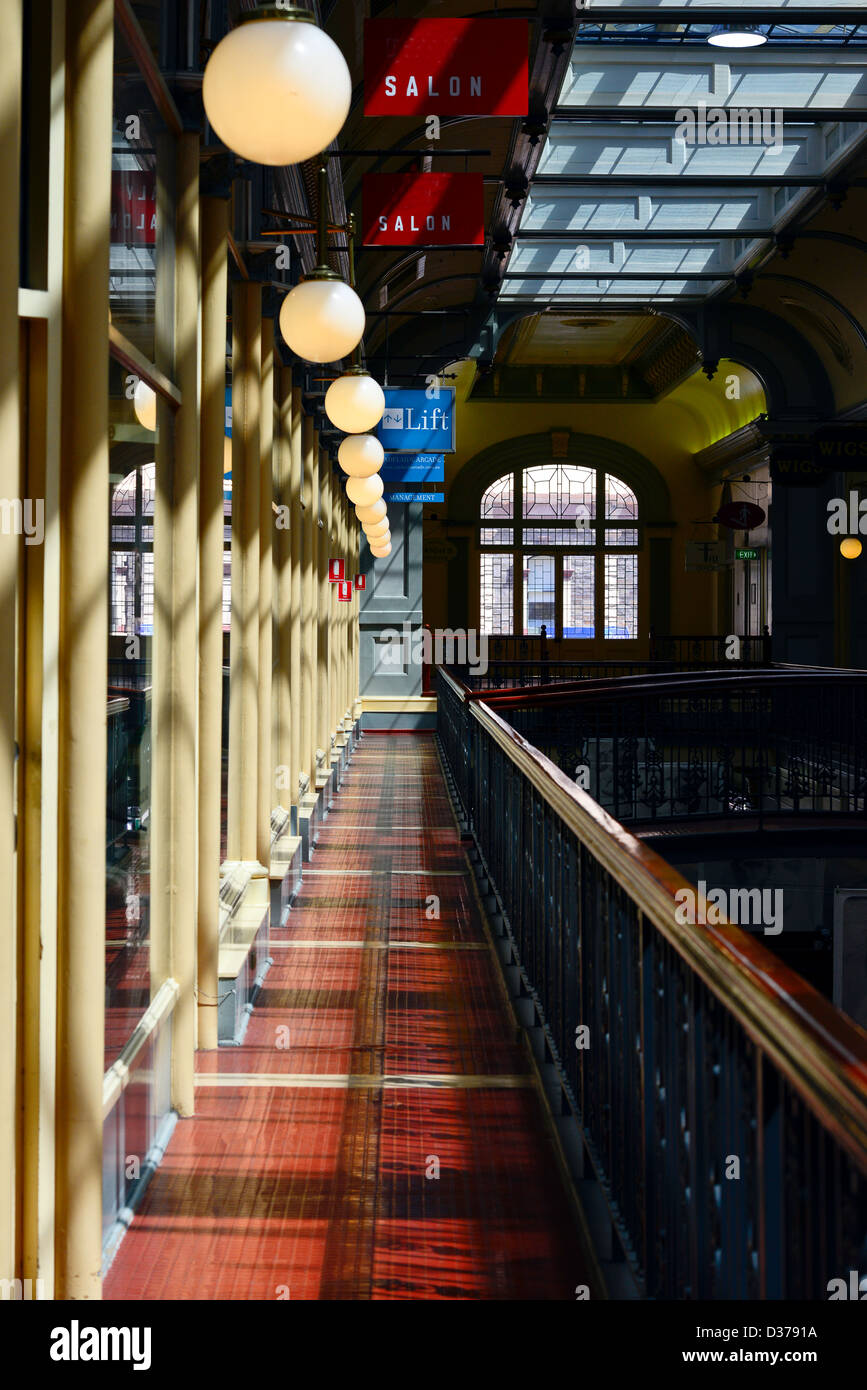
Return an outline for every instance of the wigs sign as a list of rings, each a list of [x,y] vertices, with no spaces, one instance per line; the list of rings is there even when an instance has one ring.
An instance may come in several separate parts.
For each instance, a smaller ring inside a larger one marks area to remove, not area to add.
[[[364,246],[439,245],[466,246],[484,244],[484,192],[482,175],[471,173],[411,173],[398,175],[384,174],[366,174],[363,181],[363,242]]]
[[[528,23],[521,19],[444,18],[408,20],[378,19],[365,21],[364,52],[365,116],[407,115],[526,115],[528,111]]]

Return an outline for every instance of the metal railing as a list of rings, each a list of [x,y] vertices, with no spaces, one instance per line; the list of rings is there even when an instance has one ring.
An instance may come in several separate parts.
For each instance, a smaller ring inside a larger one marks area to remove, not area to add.
[[[634,824],[662,819],[736,817],[751,813],[759,819],[801,814],[860,816],[867,814],[867,673],[855,671],[786,670],[656,673],[626,678],[565,683],[543,690],[486,691],[485,700],[514,728],[618,819]]]
[[[521,978],[582,1135],[585,1170],[599,1182],[620,1245],[648,1297],[676,1299],[827,1299],[829,1280],[867,1273],[867,1036],[753,938],[735,927],[680,925],[675,894],[693,886],[572,783],[555,765],[442,668],[436,668],[439,743],[455,800],[498,902]]]
[[[658,635],[651,631],[649,655],[652,661],[673,661],[679,666],[697,666],[766,665],[771,659],[771,638],[768,634],[738,637],[734,645],[731,636],[711,635]]]

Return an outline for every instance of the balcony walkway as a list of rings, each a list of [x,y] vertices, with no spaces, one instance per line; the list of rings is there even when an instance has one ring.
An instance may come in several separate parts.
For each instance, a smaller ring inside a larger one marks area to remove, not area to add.
[[[105,1299],[574,1299],[576,1284],[594,1284],[546,1127],[542,1108],[487,939],[433,742],[428,734],[366,735],[352,758],[285,930],[272,932],[272,964],[242,1046],[200,1054],[196,1117],[181,1121],[104,1283]]]

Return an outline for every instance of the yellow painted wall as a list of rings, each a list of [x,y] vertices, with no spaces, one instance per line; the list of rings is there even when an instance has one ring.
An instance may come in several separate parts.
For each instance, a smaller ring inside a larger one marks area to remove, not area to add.
[[[695,524],[712,517],[719,502],[719,488],[714,488],[695,463],[692,456],[750,422],[767,409],[759,380],[741,365],[724,361],[712,382],[698,371],[657,404],[563,404],[468,400],[476,367],[466,361],[448,370],[458,377],[446,383],[456,389],[456,454],[446,455],[446,506],[425,508],[425,537],[446,537],[438,521],[448,514],[449,487],[457,474],[472,457],[499,441],[559,429],[599,436],[625,445],[648,457],[664,478],[671,494],[671,515],[676,524],[672,535],[672,631],[682,633],[712,633],[716,625],[716,578],[709,574],[685,574],[684,543],[691,539],[708,539],[717,534],[712,526]],[[424,620],[432,626],[449,626],[455,619],[447,611],[448,564],[425,563],[423,587]],[[470,574],[470,621],[477,618],[478,575]],[[478,568],[478,549],[471,543],[471,567]],[[470,530],[453,528],[448,536],[471,535]],[[737,388],[740,399],[727,399]]]

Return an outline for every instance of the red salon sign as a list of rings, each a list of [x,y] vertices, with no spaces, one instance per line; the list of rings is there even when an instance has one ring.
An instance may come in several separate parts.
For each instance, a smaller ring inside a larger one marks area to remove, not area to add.
[[[408,20],[376,19],[365,21],[364,52],[365,116],[412,115],[492,115],[515,116],[528,114],[528,21],[505,18],[445,18]]]
[[[381,174],[366,174],[363,180],[363,207],[362,220],[363,242],[364,246],[441,245],[463,246],[484,244],[484,188],[482,175],[471,173],[410,173],[401,175]]]

